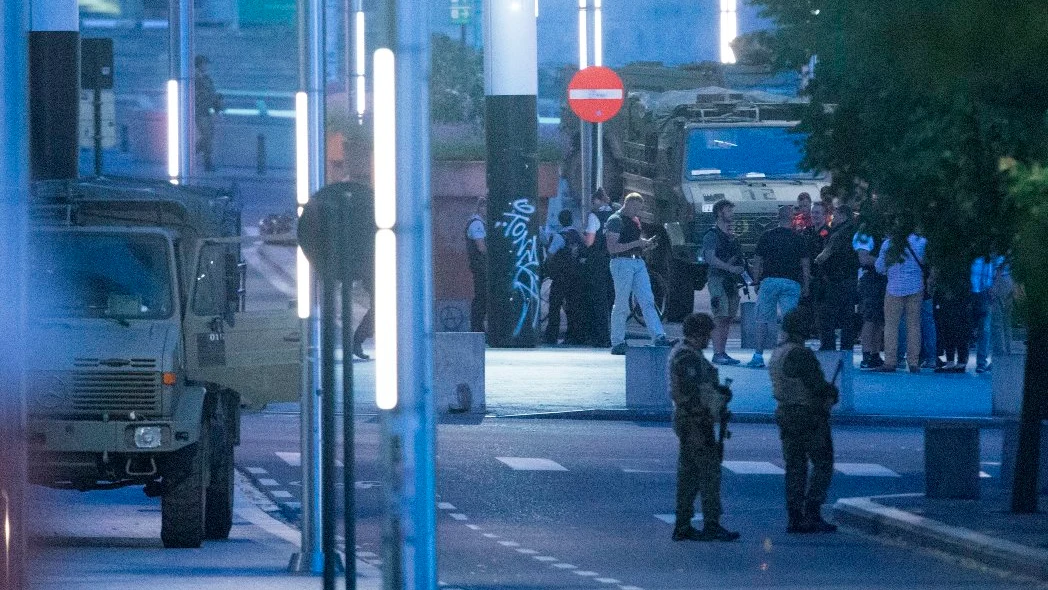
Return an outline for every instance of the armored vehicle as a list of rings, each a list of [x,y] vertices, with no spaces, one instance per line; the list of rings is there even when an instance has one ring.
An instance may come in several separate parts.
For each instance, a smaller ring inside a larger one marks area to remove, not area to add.
[[[244,253],[249,240],[241,236],[240,206],[232,192],[129,180],[46,181],[33,186],[29,253],[27,370],[30,479],[35,484],[86,491],[141,485],[149,496],[161,496],[161,538],[166,547],[199,547],[204,539],[226,539],[233,523],[233,447],[239,443],[240,407],[296,399],[300,380],[299,322],[287,302],[268,310],[248,310]]]
[[[806,191],[815,201],[828,180],[824,174],[803,172],[800,168],[802,135],[794,130],[806,105],[803,100],[762,92],[740,92],[717,87],[660,92],[631,92],[626,116],[621,165],[624,192],[637,192],[644,196],[652,227],[666,238],[648,260],[656,293],[668,319],[677,321],[692,310],[694,291],[705,287],[706,266],[701,257],[701,238],[714,224],[713,205],[723,198],[735,203],[735,232],[749,255],[762,231],[774,226],[779,205],[794,205],[799,194]]]

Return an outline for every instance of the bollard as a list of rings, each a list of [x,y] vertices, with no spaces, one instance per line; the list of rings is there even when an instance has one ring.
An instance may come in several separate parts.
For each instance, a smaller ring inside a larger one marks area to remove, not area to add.
[[[130,152],[130,145],[129,132],[128,125],[124,124],[120,126],[120,148],[121,152],[126,153]]]
[[[925,426],[924,448],[925,462],[926,496],[930,498],[963,499],[979,499],[980,493],[979,431],[977,426],[957,421],[929,421]]]
[[[260,133],[257,136],[257,175],[264,175],[266,171],[266,151],[265,138],[264,134]]]
[[[627,348],[625,361],[626,391],[626,406],[631,409],[664,410],[672,409],[667,372],[668,361],[672,348],[664,346],[631,346]]]

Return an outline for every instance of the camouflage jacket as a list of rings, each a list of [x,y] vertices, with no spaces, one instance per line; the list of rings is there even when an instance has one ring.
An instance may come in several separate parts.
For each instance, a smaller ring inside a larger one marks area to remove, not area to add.
[[[668,364],[670,393],[674,406],[674,420],[694,423],[712,429],[715,421],[719,419],[719,415],[714,415],[710,408],[710,400],[721,397],[721,390],[717,369],[703,356],[702,351],[689,346],[685,340],[673,347]]]

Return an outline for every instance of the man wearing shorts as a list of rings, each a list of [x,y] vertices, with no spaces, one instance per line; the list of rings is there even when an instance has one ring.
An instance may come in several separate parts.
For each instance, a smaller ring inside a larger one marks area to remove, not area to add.
[[[793,213],[789,206],[781,206],[778,212],[778,227],[765,231],[758,240],[755,252],[754,278],[760,281],[757,302],[757,334],[755,351],[751,360],[746,366],[752,368],[765,368],[763,353],[766,345],[775,346],[777,342],[779,313],[785,314],[796,308],[802,295],[808,295],[810,279],[810,258],[804,237],[792,229]]]
[[[730,324],[737,314],[739,303],[738,285],[742,284],[742,276],[745,270],[741,244],[732,232],[734,206],[729,200],[720,200],[712,207],[716,223],[704,236],[702,243],[703,257],[709,268],[707,286],[709,290],[712,312],[714,319],[714,329],[711,333],[714,353],[712,360],[713,364],[728,365],[736,365],[741,362],[726,355],[726,345]]]

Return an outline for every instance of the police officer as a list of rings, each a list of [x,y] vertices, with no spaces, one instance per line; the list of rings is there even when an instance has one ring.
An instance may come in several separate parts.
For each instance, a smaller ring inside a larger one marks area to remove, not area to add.
[[[702,350],[708,345],[714,321],[708,314],[691,314],[683,320],[684,340],[673,348],[668,365],[672,400],[674,404],[673,427],[679,439],[675,527],[672,535],[673,541],[733,541],[739,538],[739,533],[724,529],[719,522],[722,511],[720,493],[722,450],[714,436],[714,425],[727,410],[727,403],[730,399],[730,390],[720,385],[717,370],[703,355]],[[696,496],[701,494],[704,524],[702,531],[691,526]]]
[[[471,316],[470,329],[474,332],[485,332],[485,322],[487,314],[487,296],[488,290],[487,273],[488,269],[486,235],[487,200],[481,197],[477,202],[475,214],[470,217],[465,231],[466,237],[469,268],[473,276],[474,292],[471,308]]]
[[[611,348],[609,328],[613,289],[609,265],[609,255],[606,244],[605,227],[608,219],[614,212],[608,196],[602,188],[598,188],[592,197],[592,210],[588,215],[583,237],[586,247],[586,255],[584,263],[585,287],[589,308],[586,317],[586,325],[589,343],[594,347]]]
[[[829,419],[832,406],[838,402],[838,389],[831,383],[827,382],[815,354],[805,346],[804,342],[811,323],[811,312],[805,307],[799,307],[786,314],[781,325],[786,337],[773,354],[769,367],[774,396],[777,402],[776,420],[779,425],[786,471],[785,478],[786,501],[788,516],[787,533],[827,533],[836,531],[837,527],[822,519],[821,507],[826,498],[832,475],[834,461]],[[810,482],[808,475],[810,461],[813,467]]]

